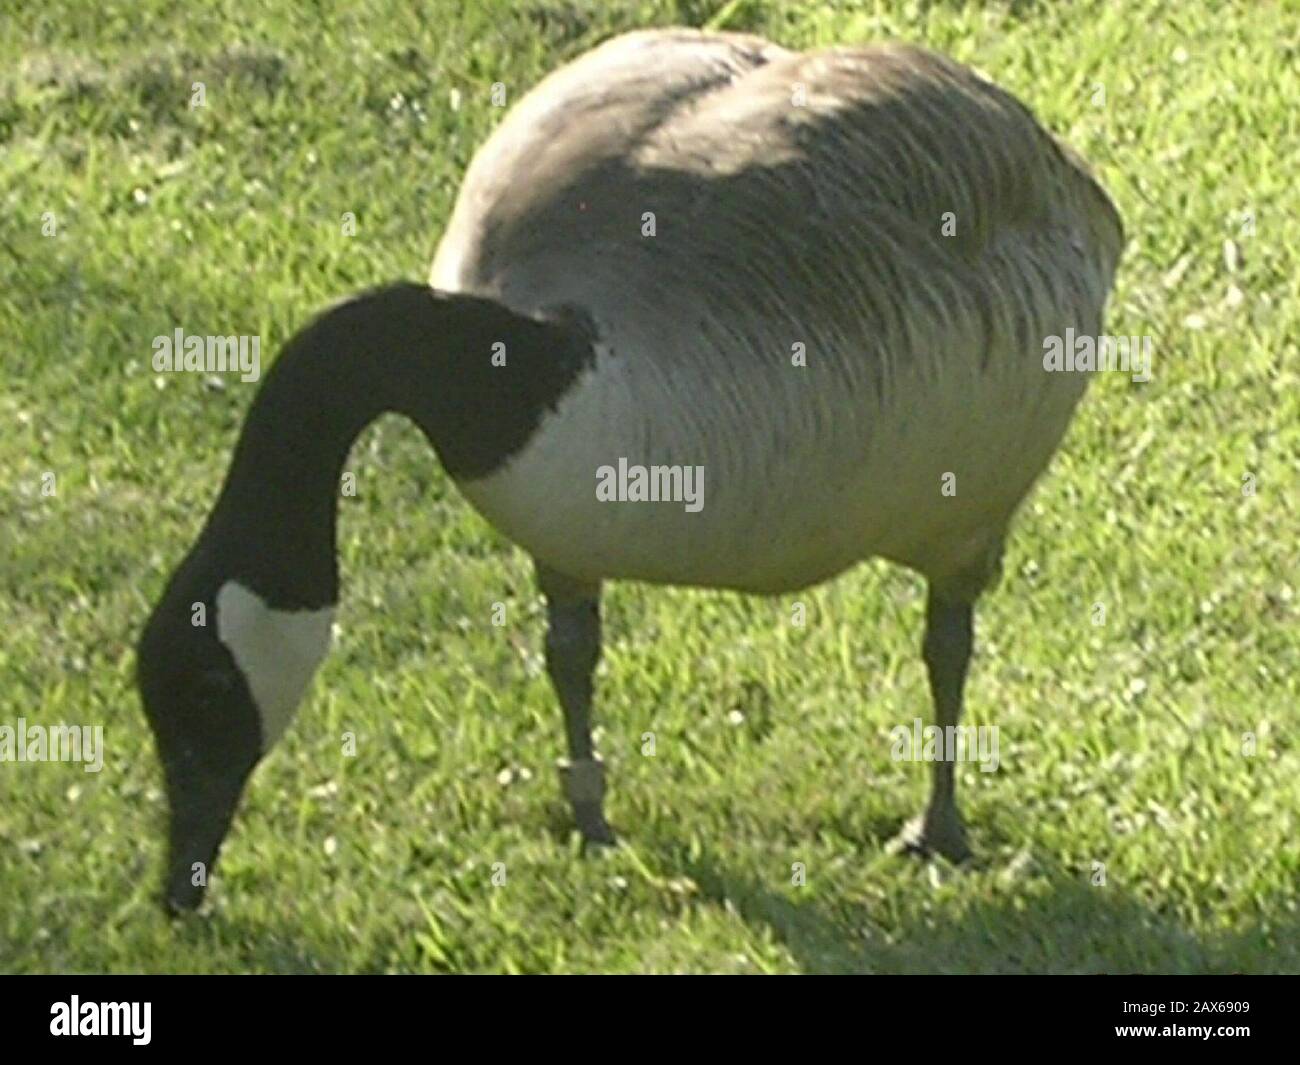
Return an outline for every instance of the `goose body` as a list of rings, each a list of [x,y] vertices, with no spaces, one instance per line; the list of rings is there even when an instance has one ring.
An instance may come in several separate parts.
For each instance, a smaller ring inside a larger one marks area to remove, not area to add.
[[[837,49],[805,56],[746,36],[651,31],[618,38],[551,76],[512,111],[473,161],[431,274],[434,288],[489,296],[526,315],[575,306],[592,319],[597,358],[519,454],[492,475],[460,486],[491,522],[537,557],[573,575],[782,593],[816,583],[869,556],[883,556],[942,580],[979,565],[998,544],[1009,517],[1058,444],[1087,377],[1042,371],[1042,337],[1095,332],[1120,246],[1118,219],[1098,188],[1012,98],[955,63],[911,47]],[[596,499],[594,471],[621,458],[644,465],[697,466],[705,470],[705,506],[696,513],[674,505],[611,504]],[[952,474],[955,494],[940,494],[943,475]],[[654,214],[655,235],[642,232],[645,212]],[[954,235],[943,235],[945,212],[952,212]]]
[[[290,340],[255,398],[214,511],[147,622],[138,654],[139,685],[166,772],[171,811],[167,898],[175,909],[198,905],[188,869],[214,860],[250,771],[282,732],[325,649],[339,589],[334,539],[338,477],[355,436],[379,413],[397,410],[420,424],[452,479],[488,521],[533,556],[547,607],[546,663],[566,724],[564,788],[586,841],[612,841],[603,813],[604,770],[591,745],[592,678],[599,655],[602,582],[616,578],[774,594],[804,588],[874,555],[913,567],[929,581],[923,649],[939,726],[956,726],[973,639],[973,603],[995,574],[1010,517],[1055,451],[1088,378],[1043,369],[1045,337],[1097,334],[1124,237],[1116,210],[1079,160],[1008,94],[951,60],[905,45],[793,53],[756,37],[671,30],[620,36],[549,76],[511,111],[471,164],[427,285],[394,284],[332,308]],[[936,762],[929,808],[904,834],[911,849],[961,858],[967,851],[949,763]],[[602,470],[625,466],[699,471],[698,502],[608,500],[597,491]],[[207,632],[190,625],[192,604],[204,602],[218,620]]]

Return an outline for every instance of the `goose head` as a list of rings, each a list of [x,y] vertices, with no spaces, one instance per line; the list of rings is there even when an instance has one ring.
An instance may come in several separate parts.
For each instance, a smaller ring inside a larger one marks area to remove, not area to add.
[[[137,681],[144,709],[154,736],[164,775],[169,812],[164,902],[174,913],[198,907],[220,846],[230,826],[245,783],[260,756],[262,745],[260,715],[250,685],[212,624],[194,624],[199,613],[211,614],[218,590],[191,565],[183,565],[146,623],[137,648]]]

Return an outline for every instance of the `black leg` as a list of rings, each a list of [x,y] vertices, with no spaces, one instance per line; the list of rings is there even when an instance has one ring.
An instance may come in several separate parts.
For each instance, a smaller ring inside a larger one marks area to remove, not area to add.
[[[945,598],[931,587],[928,597],[923,655],[927,668],[935,714],[935,722],[941,730],[957,726],[962,712],[963,688],[973,644],[973,602],[962,598]],[[964,860],[970,854],[962,821],[955,802],[954,764],[943,757],[933,763],[932,795],[925,813],[905,827],[899,841],[910,851],[921,854],[940,853],[954,862]]]
[[[559,765],[561,783],[582,836],[589,844],[613,844],[614,836],[602,813],[605,784],[603,762],[594,754],[591,737],[591,708],[593,693],[593,675],[602,649],[599,606],[600,587],[568,579],[538,563],[536,567],[538,583],[547,601],[548,625],[545,644],[547,671],[564,713],[568,758]]]

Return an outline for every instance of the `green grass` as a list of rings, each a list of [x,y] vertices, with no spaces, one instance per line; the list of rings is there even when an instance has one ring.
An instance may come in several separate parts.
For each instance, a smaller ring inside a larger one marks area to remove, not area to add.
[[[1300,971],[1298,550],[1300,266],[1300,10],[1264,0],[1089,2],[646,3],[348,0],[315,3],[44,0],[0,21],[0,719],[104,725],[108,762],[97,776],[71,764],[0,764],[0,971]],[[169,332],[262,334],[264,357],[327,301],[388,278],[423,278],[468,159],[500,117],[488,89],[500,80],[515,98],[550,69],[624,28],[710,21],[798,46],[900,37],[942,49],[987,71],[1090,157],[1121,208],[1130,236],[1109,331],[1155,337],[1153,382],[1103,374],[1012,535],[1003,584],[983,601],[968,720],[1001,728],[1002,770],[959,774],[977,862],[962,871],[888,855],[883,845],[927,795],[926,766],[890,761],[889,728],[930,711],[918,649],[922,584],[913,574],[872,563],[806,595],[808,625],[789,624],[794,597],[776,600],[615,585],[607,597],[599,743],[613,769],[609,814],[627,846],[602,860],[579,856],[551,767],[562,748],[561,721],[540,666],[541,613],[528,562],[461,502],[411,426],[382,420],[354,450],[359,497],[343,500],[341,635],[287,739],[255,775],[204,917],[173,925],[155,907],[161,856],[162,782],[132,682],[132,643],[165,578],[201,527],[253,389],[151,373],[151,338]],[[206,83],[207,107],[189,109],[192,82]],[[345,730],[358,734],[357,757],[340,753]],[[340,234],[344,211],[357,213],[357,235]]]

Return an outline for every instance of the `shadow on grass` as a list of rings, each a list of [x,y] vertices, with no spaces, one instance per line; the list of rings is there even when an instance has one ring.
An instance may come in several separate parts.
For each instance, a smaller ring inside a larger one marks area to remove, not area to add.
[[[1276,905],[1277,921],[1261,923],[1247,932],[1205,937],[1185,928],[1179,920],[1155,911],[1118,885],[1093,886],[1087,877],[1040,861],[1028,879],[992,892],[993,898],[967,902],[956,898],[928,903],[935,893],[927,879],[914,879],[918,898],[906,917],[883,929],[870,902],[811,896],[806,901],[729,870],[707,855],[683,862],[683,871],[694,880],[705,897],[721,905],[729,904],[751,928],[769,930],[806,973],[1040,973],[1063,974],[1300,972],[1300,918]],[[918,860],[901,855],[880,858],[881,863],[897,862],[897,875],[910,875],[905,865]],[[944,867],[948,877],[980,875]]]
[[[688,877],[697,885],[696,906],[727,908],[755,933],[782,945],[802,973],[923,974],[956,973],[1106,974],[1215,974],[1300,972],[1300,919],[1281,897],[1259,899],[1259,918],[1250,928],[1215,933],[1195,930],[1119,885],[1093,886],[1087,877],[1047,859],[1029,862],[1012,877],[995,869],[963,870],[940,864],[937,889],[927,868],[915,858],[886,854],[875,841],[864,846],[860,859],[864,889],[778,888],[708,852],[689,857],[686,845],[660,838],[654,846],[660,873]],[[367,932],[365,944],[357,944],[343,927],[325,934],[296,920],[258,922],[228,917],[217,911],[196,924],[178,926],[177,934],[220,955],[237,956],[249,970],[277,973],[313,973],[407,971],[414,962],[412,936],[425,926],[416,912],[398,914]],[[448,972],[492,970],[492,961],[471,945],[446,942],[434,957],[420,949],[417,968]],[[549,971],[553,959],[530,956],[522,943],[522,971]],[[871,882],[892,883],[889,907],[870,891]],[[961,894],[962,879],[982,877],[978,899]],[[906,881],[913,893],[899,911],[897,881]]]

